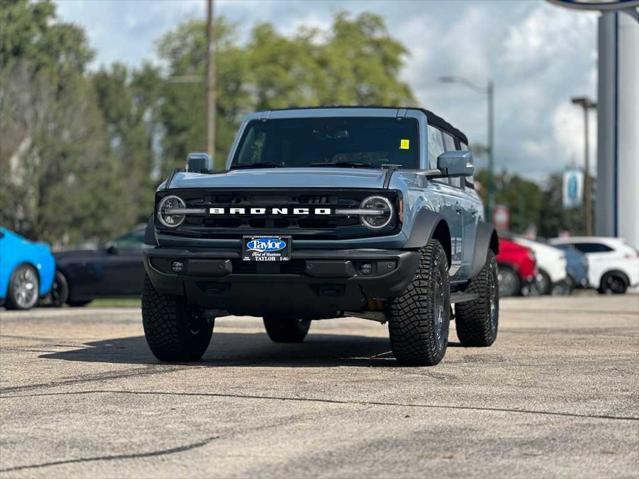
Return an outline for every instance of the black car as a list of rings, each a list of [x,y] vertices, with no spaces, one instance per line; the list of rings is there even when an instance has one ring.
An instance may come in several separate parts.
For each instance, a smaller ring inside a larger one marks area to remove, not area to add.
[[[75,250],[55,253],[56,269],[54,283],[51,294],[51,303],[55,306],[62,306],[66,303],[70,306],[84,306],[96,298],[115,297],[140,297],[142,289],[144,277],[142,250],[144,236],[144,226],[140,226],[128,233],[110,242],[104,247],[92,250]]]

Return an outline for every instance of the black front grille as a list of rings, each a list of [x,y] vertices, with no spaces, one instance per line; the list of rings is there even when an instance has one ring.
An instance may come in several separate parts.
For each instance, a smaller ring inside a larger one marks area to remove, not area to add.
[[[156,224],[159,228],[171,233],[189,236],[227,239],[260,234],[276,234],[319,239],[338,239],[389,234],[395,232],[399,224],[396,220],[382,230],[373,232],[361,224],[358,216],[319,215],[269,214],[271,208],[311,208],[352,209],[359,208],[362,200],[369,196],[383,194],[398,206],[399,196],[397,192],[386,190],[322,190],[309,194],[308,190],[296,189],[278,189],[228,190],[192,188],[160,191],[156,198],[156,204],[164,196],[169,194],[178,196],[184,200],[187,208],[224,208],[226,212],[231,208],[246,208],[247,212],[251,208],[267,208],[269,213],[256,215],[230,215],[192,214],[187,216],[183,224],[176,229],[168,229]]]

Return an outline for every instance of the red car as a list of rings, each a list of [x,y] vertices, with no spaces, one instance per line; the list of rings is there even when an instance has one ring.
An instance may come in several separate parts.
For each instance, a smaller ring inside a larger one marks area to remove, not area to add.
[[[504,238],[499,238],[499,252],[496,258],[499,266],[499,284],[500,296],[529,295],[533,287],[537,271],[536,268],[536,258],[531,250],[514,242]]]

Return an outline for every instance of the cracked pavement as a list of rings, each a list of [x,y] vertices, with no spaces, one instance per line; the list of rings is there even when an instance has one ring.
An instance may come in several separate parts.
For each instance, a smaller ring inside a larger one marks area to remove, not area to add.
[[[149,354],[143,336],[138,308],[43,308],[28,312],[0,311],[0,477],[292,477],[520,477],[639,477],[639,294],[620,297],[582,296],[514,299],[503,300],[498,343],[487,349],[460,348],[453,328],[445,362],[434,368],[398,367],[391,356],[386,326],[353,318],[314,322],[305,344],[290,345],[271,344],[256,318],[222,318],[217,321],[212,343],[200,364],[160,364]]]

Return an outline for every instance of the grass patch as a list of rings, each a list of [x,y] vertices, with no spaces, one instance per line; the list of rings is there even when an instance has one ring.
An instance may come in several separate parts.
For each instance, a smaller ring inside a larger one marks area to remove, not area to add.
[[[107,298],[105,299],[97,299],[91,302],[88,306],[93,307],[141,307],[141,300],[137,298]]]

